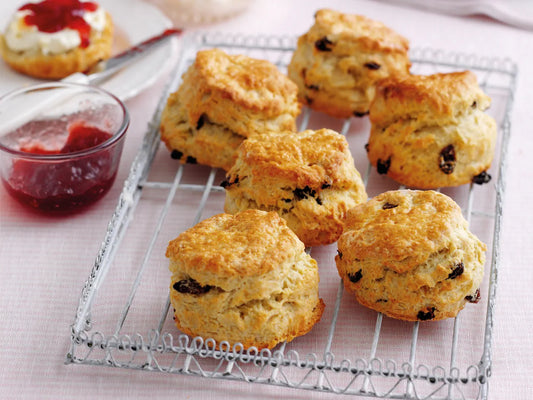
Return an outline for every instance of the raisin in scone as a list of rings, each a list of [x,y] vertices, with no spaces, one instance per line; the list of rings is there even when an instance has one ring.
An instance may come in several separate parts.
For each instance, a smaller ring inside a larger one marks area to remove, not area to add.
[[[354,293],[358,303],[394,318],[411,321],[439,320],[456,316],[467,302],[478,302],[479,290],[483,278],[486,246],[470,231],[458,205],[449,196],[433,191],[399,190],[383,193],[349,211],[345,223],[344,231],[338,242],[338,254],[335,259],[338,271],[347,290]]]
[[[300,100],[315,110],[321,111],[336,117],[346,118],[352,116],[362,116],[368,113],[370,103],[374,95],[376,81],[392,75],[403,75],[409,73],[410,63],[408,56],[409,43],[406,39],[381,23],[359,15],[350,15],[327,9],[316,11],[314,24],[307,33],[299,37],[296,49],[288,68],[288,75],[298,86]]]
[[[495,120],[484,112],[490,105],[491,99],[480,89],[475,75],[469,71],[423,76],[410,76],[390,78],[380,82],[370,109],[371,132],[367,148],[369,161],[377,168],[379,174],[386,174],[395,180],[409,187],[428,189],[466,184],[471,182],[486,183],[490,178],[486,171],[490,167],[493,157],[497,132]]]
[[[231,167],[235,150],[244,139],[258,133],[296,129],[295,119],[300,112],[296,85],[273,64],[265,60],[254,59],[243,55],[229,55],[218,49],[198,51],[195,61],[184,74],[182,83],[178,90],[170,95],[161,119],[161,138],[172,152],[172,156],[182,162],[196,162],[227,170]]]
[[[114,27],[111,16],[95,2],[74,0],[59,2],[48,1],[44,1],[28,3],[21,6],[13,16],[6,29],[4,35],[0,35],[0,53],[8,65],[19,72],[38,78],[51,79],[60,79],[76,72],[86,71],[100,61],[110,57],[112,49]]]
[[[170,297],[177,327],[188,335],[214,339],[218,342],[227,341],[232,345],[239,342],[245,347],[270,348],[283,341],[289,341],[310,331],[314,324],[320,320],[325,305],[318,295],[319,276],[316,261],[306,253],[303,244],[277,214],[256,210],[248,210],[235,215],[219,214],[207,219],[184,232],[169,243],[166,254],[170,261],[171,280]]]
[[[335,242],[342,232],[343,221],[347,210],[362,202],[366,201],[367,195],[360,175],[356,168],[345,137],[330,129],[322,129],[317,131],[309,130],[297,133],[279,133],[267,135],[258,135],[244,141],[237,151],[236,163],[229,171],[223,184],[226,190],[225,212],[232,213],[253,208],[276,212],[287,221],[288,225],[308,247]]]

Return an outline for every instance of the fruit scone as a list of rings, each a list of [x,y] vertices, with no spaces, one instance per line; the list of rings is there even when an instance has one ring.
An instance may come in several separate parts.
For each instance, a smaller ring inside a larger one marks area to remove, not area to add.
[[[170,298],[177,327],[186,334],[214,339],[218,342],[227,341],[232,345],[240,342],[244,347],[271,348],[284,341],[289,341],[308,332],[320,319],[325,305],[318,295],[319,274],[316,261],[306,252],[303,244],[276,213],[257,210],[248,210],[234,215],[218,214],[199,223],[181,234],[169,243],[166,254],[170,261],[169,268],[172,274],[170,288]]]
[[[287,221],[288,225],[307,246],[329,244],[335,242],[342,232],[343,220],[347,211],[359,203],[366,201],[367,196],[363,182],[355,166],[346,138],[338,133],[328,129],[321,129],[316,131],[310,130],[292,134],[280,133],[265,135],[257,135],[244,141],[238,149],[235,163],[228,173],[222,185],[226,189],[225,212],[233,213],[252,208],[276,212]]]
[[[178,90],[170,95],[162,114],[160,130],[161,138],[171,152],[171,156],[183,163],[198,163],[228,170],[232,164],[235,151],[243,140],[258,133],[282,131],[294,131],[296,127],[296,118],[300,112],[300,105],[297,98],[297,87],[289,78],[280,72],[276,66],[268,61],[256,59],[242,55],[229,55],[219,49],[212,49],[199,51],[194,62],[183,75],[182,82]]]
[[[97,3],[93,1],[67,0],[43,0],[25,4],[16,11],[0,39],[0,53],[7,64],[17,71],[37,78],[52,79],[60,79],[76,72],[86,71],[100,61],[110,57],[112,49],[114,28],[111,16]]]
[[[360,304],[394,318],[411,321],[439,320],[456,316],[467,302],[478,302],[480,295],[479,289],[483,279],[486,247],[469,229],[467,221],[463,218],[460,207],[448,196],[434,191],[398,190],[383,193],[349,211],[345,223],[344,231],[338,242],[338,253],[335,259],[338,271],[346,289],[354,294]]]
[[[411,64],[408,57],[409,41],[381,23],[360,15],[344,14],[333,10],[323,9],[316,12],[314,24],[305,35],[300,36],[288,68],[288,75],[298,86],[300,100],[314,110],[321,111],[336,117],[345,118],[352,116],[365,116],[368,112],[370,103],[374,95],[375,85],[379,80],[392,75],[408,75]]]
[[[367,148],[369,160],[379,174],[385,174],[400,183],[410,187],[424,189],[435,189],[439,187],[456,186],[473,182],[480,184],[488,182],[491,178],[487,171],[492,162],[496,141],[497,129],[495,120],[484,111],[490,106],[491,99],[479,88],[476,76],[470,71],[443,73],[423,76],[415,75],[385,79],[378,84],[376,94],[370,108],[371,131]]]

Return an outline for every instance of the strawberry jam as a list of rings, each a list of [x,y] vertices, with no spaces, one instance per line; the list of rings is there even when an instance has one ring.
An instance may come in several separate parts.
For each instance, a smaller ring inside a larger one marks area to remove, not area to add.
[[[121,140],[108,148],[92,152],[87,150],[99,145],[111,138],[112,134],[81,122],[73,122],[68,125],[68,136],[61,148],[51,148],[38,142],[22,145],[19,151],[33,155],[33,159],[21,157],[13,160],[11,172],[3,182],[10,194],[24,204],[41,211],[67,213],[84,206],[92,203],[104,195],[110,188],[114,181],[116,174],[117,155],[116,146],[122,146]],[[26,129],[41,131],[54,121],[33,121],[27,125]],[[79,156],[73,154],[68,159],[64,156],[70,153],[81,152]]]
[[[64,29],[72,29],[78,31],[81,41],[81,47],[84,48],[88,46],[90,37],[91,27],[82,16],[86,12],[95,12],[98,8],[98,4],[94,2],[84,2],[77,0],[45,0],[37,3],[28,3],[19,8],[20,11],[30,11],[30,13],[24,17],[24,21],[27,25],[36,26],[39,31],[47,33],[52,33],[60,31]]]

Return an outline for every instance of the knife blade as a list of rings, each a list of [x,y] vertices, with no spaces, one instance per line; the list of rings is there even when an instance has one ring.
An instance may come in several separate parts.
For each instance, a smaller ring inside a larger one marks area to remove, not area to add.
[[[121,69],[139,58],[167,43],[171,38],[182,33],[181,29],[170,28],[157,35],[131,47],[123,52],[100,62],[88,70],[82,73],[75,73],[63,79],[62,81],[97,85],[102,82]]]

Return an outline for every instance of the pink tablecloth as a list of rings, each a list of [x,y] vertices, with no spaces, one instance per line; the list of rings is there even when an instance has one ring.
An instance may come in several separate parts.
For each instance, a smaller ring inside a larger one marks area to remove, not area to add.
[[[117,182],[107,196],[95,206],[81,214],[61,219],[39,216],[22,209],[2,188],[0,193],[0,399],[140,398],[233,399],[260,398],[340,398],[335,395],[268,386],[101,367],[63,365],[70,342],[70,326],[73,322],[81,289],[88,275],[121,189],[155,106],[169,77],[166,71],[153,86],[127,102],[132,118]],[[531,98],[533,61],[533,34],[481,17],[451,17],[369,1],[331,1],[305,0],[281,2],[257,0],[244,13],[229,20],[202,27],[207,30],[250,34],[299,35],[311,25],[314,11],[325,6],[351,13],[363,14],[383,22],[409,38],[413,47],[427,47],[488,57],[508,58],[518,63],[519,73],[512,114],[501,250],[501,261],[496,299],[495,325],[493,331],[493,364],[489,399],[533,399],[533,345],[531,305],[533,301],[533,255],[530,251],[533,234],[533,213],[529,211],[533,200],[531,157],[533,153]],[[10,1],[1,5],[2,13],[11,12],[17,2]],[[112,292],[119,274],[108,282],[105,289]],[[438,339],[438,332],[430,332],[430,340]],[[106,304],[99,310],[106,316]],[[343,324],[345,335],[351,331]]]

